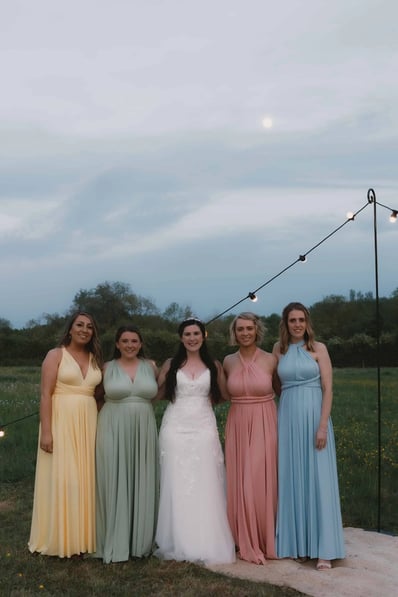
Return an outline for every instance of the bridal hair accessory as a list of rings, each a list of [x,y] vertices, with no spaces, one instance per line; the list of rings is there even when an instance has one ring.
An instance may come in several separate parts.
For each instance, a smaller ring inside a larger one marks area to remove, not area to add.
[[[190,316],[192,317],[188,317],[181,322],[184,323],[185,323],[189,321],[195,321],[200,323],[204,326],[205,325],[203,321],[201,319],[194,316]]]
[[[196,324],[195,323],[201,327],[203,331],[204,337],[204,338],[208,338],[208,333],[204,322],[200,319],[194,316],[192,316],[183,320],[180,325],[180,328],[189,322],[192,322],[192,324]]]

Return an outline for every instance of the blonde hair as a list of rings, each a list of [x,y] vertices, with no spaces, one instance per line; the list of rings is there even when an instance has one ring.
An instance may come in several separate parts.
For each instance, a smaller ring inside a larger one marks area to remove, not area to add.
[[[251,312],[243,312],[235,316],[231,323],[229,328],[230,340],[230,345],[234,346],[239,344],[236,337],[236,324],[238,319],[250,320],[255,324],[256,332],[256,336],[255,340],[257,345],[261,344],[264,338],[265,332],[265,327],[261,319],[255,314]]]

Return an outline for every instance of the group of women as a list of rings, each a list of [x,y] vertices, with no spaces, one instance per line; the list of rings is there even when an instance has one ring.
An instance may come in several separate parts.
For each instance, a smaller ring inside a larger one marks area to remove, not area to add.
[[[338,488],[335,448],[330,414],[332,401],[332,368],[325,344],[315,341],[308,310],[301,303],[291,303],[283,310],[279,340],[270,354],[259,348],[265,331],[260,318],[252,313],[242,313],[234,318],[230,327],[231,343],[239,347],[238,351],[225,357],[223,365],[208,354],[205,325],[194,317],[181,322],[178,331],[180,342],[175,356],[167,360],[158,372],[155,362],[144,357],[142,336],[137,328],[128,325],[117,329],[113,359],[103,366],[96,324],[91,315],[79,311],[72,318],[59,347],[49,351],[42,365],[41,416],[32,523],[29,549],[33,552],[64,557],[88,553],[108,563],[154,554],[160,558],[209,563],[233,563],[237,557],[260,565],[277,558],[316,559],[319,571],[331,567],[331,561],[345,556]],[[225,431],[225,466],[213,406],[225,400],[231,400]],[[153,399],[168,399],[158,437],[153,408]],[[275,394],[280,397],[277,413]]]

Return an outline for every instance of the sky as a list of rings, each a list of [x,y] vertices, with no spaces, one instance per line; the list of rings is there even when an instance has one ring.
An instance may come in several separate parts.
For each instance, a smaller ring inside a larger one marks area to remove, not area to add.
[[[102,282],[128,283],[134,293],[152,300],[161,311],[174,301],[206,320],[222,312],[274,277],[258,294],[258,302],[244,301],[237,308],[267,315],[278,313],[293,299],[311,305],[331,295],[349,296],[350,290],[375,293],[374,209],[367,199],[368,188],[376,190],[376,219],[379,296],[389,296],[398,286],[396,271],[398,224],[389,223],[390,208],[398,210],[398,39],[396,32],[398,5],[394,0],[286,0],[278,3],[265,0],[83,0],[16,0],[0,3],[0,70],[2,74],[0,101],[0,316],[18,329],[46,314],[65,314],[79,289],[92,289]],[[357,216],[283,274],[278,274],[347,221],[347,211],[359,212]]]

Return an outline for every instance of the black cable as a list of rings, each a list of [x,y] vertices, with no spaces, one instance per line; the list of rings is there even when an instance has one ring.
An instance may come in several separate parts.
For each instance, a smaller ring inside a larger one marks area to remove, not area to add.
[[[296,263],[305,261],[308,254],[309,254],[341,229],[348,223],[354,220],[357,215],[367,207],[369,206],[369,202],[363,206],[342,224],[335,229],[316,244],[305,253],[301,254],[296,260],[269,279],[253,291],[250,292],[244,297],[208,321],[205,325],[208,325],[218,319],[222,316],[247,299],[253,297],[258,291],[262,289],[295,265]]]
[[[31,417],[39,414],[39,410],[35,412],[25,416],[6,423],[4,424],[0,424],[0,430],[2,430],[7,427],[13,424],[21,421]]]
[[[296,260],[266,281],[253,291],[250,292],[245,296],[205,323],[208,325],[223,316],[245,300],[252,299],[255,294],[283,274],[297,263],[302,262],[306,260],[306,256],[312,252],[341,229],[349,222],[353,221],[357,215],[361,212],[373,202],[368,199],[368,203],[363,206],[342,224],[335,229],[307,251],[299,256]],[[15,423],[39,414],[36,412],[26,416],[7,423],[3,425],[0,425],[0,430]],[[374,199],[375,203],[393,212],[398,211],[378,202]]]

